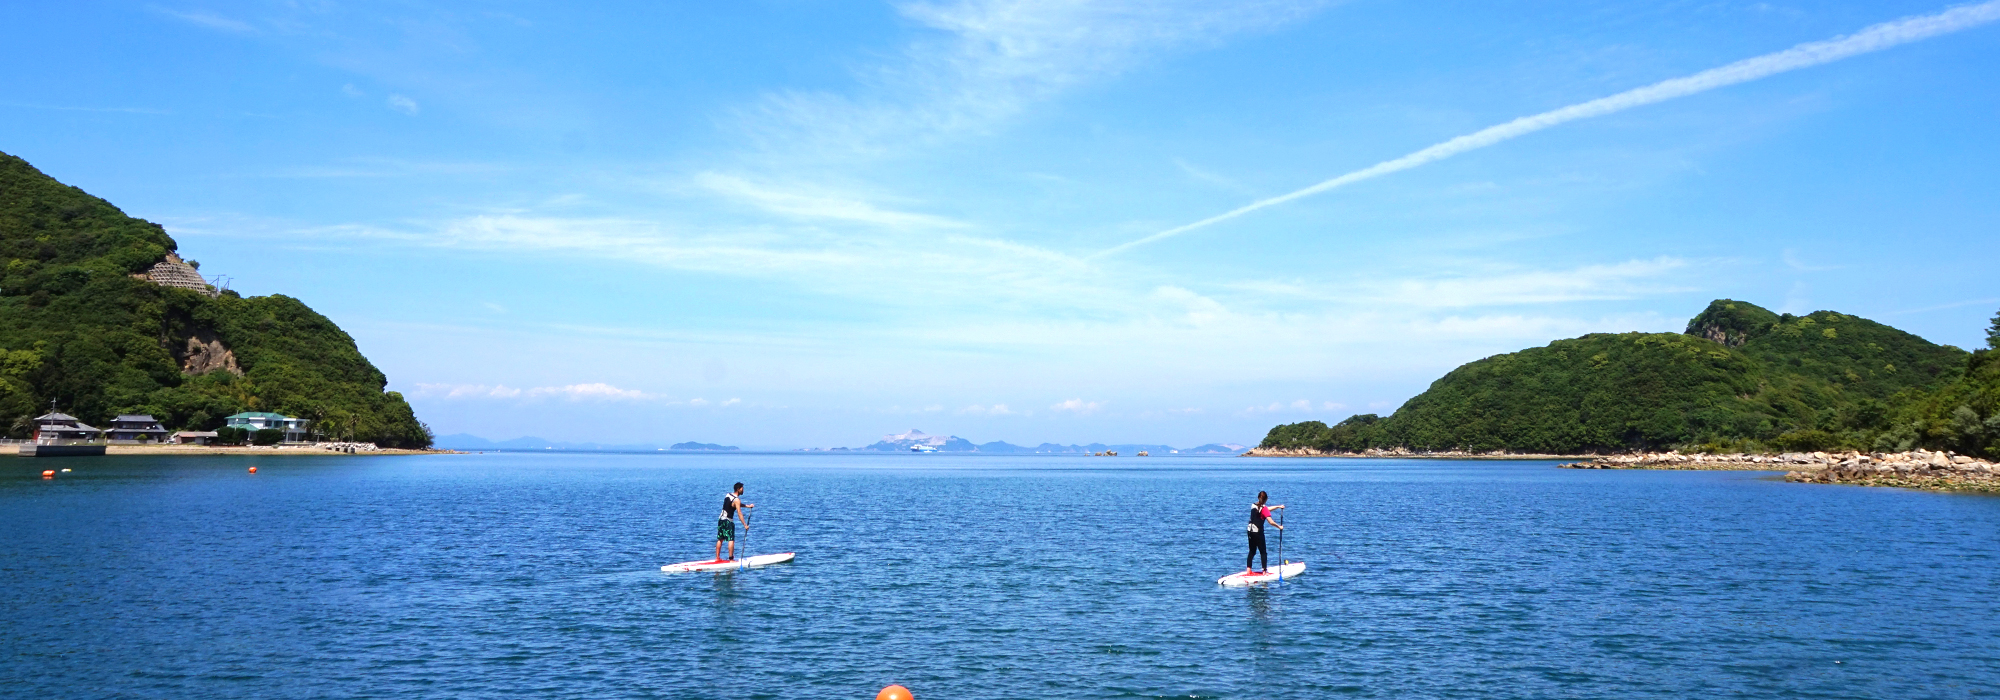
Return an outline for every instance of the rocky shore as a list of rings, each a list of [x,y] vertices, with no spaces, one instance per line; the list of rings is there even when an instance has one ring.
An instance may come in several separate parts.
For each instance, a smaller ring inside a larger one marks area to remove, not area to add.
[[[1558,465],[1563,468],[1582,469],[1649,469],[1786,471],[1786,480],[1793,482],[1884,486],[1954,491],[2000,492],[2000,468],[1990,462],[1948,452],[1936,452],[1919,449],[1907,452],[1866,454],[1855,452],[1834,453],[1818,452],[1771,455],[1651,453],[1607,456],[1587,461]]]
[[[1360,452],[1338,451],[1323,451],[1311,448],[1271,448],[1257,447],[1246,452],[1239,456],[1252,457],[1324,457],[1347,458],[1416,458],[1439,459],[1495,459],[1518,460],[1573,459],[1581,455],[1513,453],[1502,451],[1481,452],[1459,451],[1413,451],[1405,448],[1383,449],[1370,449]]]

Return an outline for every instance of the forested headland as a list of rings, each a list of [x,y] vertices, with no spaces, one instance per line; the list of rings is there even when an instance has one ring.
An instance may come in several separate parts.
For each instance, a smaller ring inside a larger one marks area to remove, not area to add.
[[[1855,316],[1824,310],[1801,316],[1776,313],[1743,301],[1717,300],[1690,321],[1684,333],[1593,334],[1471,362],[1447,374],[1389,416],[1357,415],[1331,426],[1315,421],[1276,426],[1259,445],[1262,450],[1334,454],[1382,450],[1586,454],[1666,450],[1733,452],[1842,450],[1896,452],[1918,448],[2000,457],[2000,315],[1988,331],[1988,347],[1971,353]]]
[[[297,299],[281,295],[243,297],[231,290],[218,295],[156,284],[144,275],[179,247],[160,225],[128,216],[108,202],[50,178],[20,158],[0,152],[0,432],[18,439],[33,430],[30,419],[53,406],[96,426],[121,413],[150,413],[171,429],[214,429],[229,415],[244,411],[271,411],[314,420],[314,431],[328,438],[371,442],[388,447],[429,447],[432,437],[400,394],[385,390],[387,378],[360,353],[351,336]]]

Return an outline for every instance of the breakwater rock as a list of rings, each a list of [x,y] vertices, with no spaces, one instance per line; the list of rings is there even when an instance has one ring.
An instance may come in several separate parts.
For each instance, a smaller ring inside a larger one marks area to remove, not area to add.
[[[1827,465],[1820,469],[1787,472],[1786,479],[1793,482],[1865,485],[1957,491],[2000,492],[2000,466],[1976,458],[1944,452],[1918,451],[1871,455],[1851,455],[1837,463]]]
[[[1919,449],[1901,453],[1786,453],[1777,455],[1649,453],[1605,456],[1588,461],[1558,465],[1563,468],[1585,469],[1787,470],[1786,480],[1794,482],[1866,485],[1943,490],[2000,492],[2000,465],[1968,456]]]
[[[1676,452],[1609,455],[1586,461],[1557,465],[1562,468],[1583,469],[1719,470],[1740,470],[1773,471],[1797,468],[1818,469],[1840,461],[1843,456],[1837,453],[1814,452],[1786,453],[1774,455],[1740,454],[1685,454]]]

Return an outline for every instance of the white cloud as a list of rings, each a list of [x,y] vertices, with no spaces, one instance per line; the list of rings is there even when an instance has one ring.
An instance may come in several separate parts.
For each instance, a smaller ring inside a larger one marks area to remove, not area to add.
[[[522,390],[499,385],[463,385],[424,383],[419,383],[413,397],[432,397],[449,399],[466,398],[513,398],[522,395]]]
[[[387,98],[386,103],[390,109],[412,116],[417,115],[420,111],[419,105],[412,99],[402,95],[391,95]]]
[[[1072,413],[1079,415],[1087,415],[1095,413],[1101,410],[1105,404],[1101,402],[1087,401],[1077,398],[1073,398],[1050,406],[1053,411]]]
[[[738,405],[743,402],[739,398],[732,398],[722,402],[720,405],[725,407]]]
[[[556,387],[544,387],[528,390],[529,395],[540,395],[561,396],[572,400],[589,399],[641,399],[649,397],[641,391],[624,389],[604,383],[591,383],[567,385]]]
[[[699,407],[709,405],[708,401],[702,398],[695,398],[688,401],[688,405]]]
[[[957,413],[961,414],[995,416],[1021,415],[1019,413],[1011,409],[1006,404],[995,404],[988,406],[974,404],[961,409]]]
[[[354,85],[350,83],[342,85],[342,93],[348,97],[353,98],[359,98],[365,96],[366,93]]]

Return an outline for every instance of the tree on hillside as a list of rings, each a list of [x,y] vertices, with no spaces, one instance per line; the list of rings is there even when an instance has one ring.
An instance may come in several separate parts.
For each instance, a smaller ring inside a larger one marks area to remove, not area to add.
[[[1987,332],[1987,339],[1989,348],[2000,350],[2000,313],[1996,313]]]

